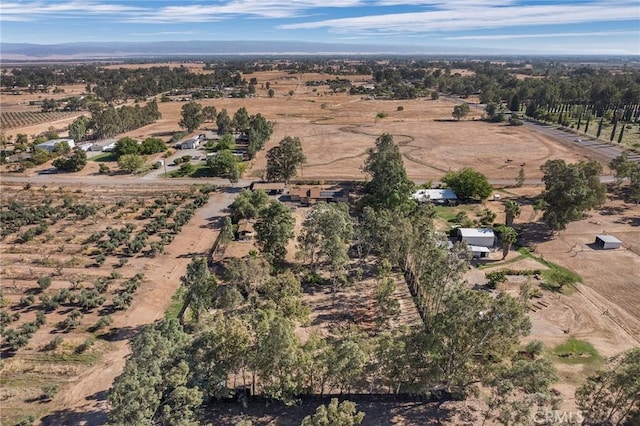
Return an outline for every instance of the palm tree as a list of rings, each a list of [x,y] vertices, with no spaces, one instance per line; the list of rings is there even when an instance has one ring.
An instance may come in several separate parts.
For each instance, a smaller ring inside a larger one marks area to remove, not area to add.
[[[511,247],[517,240],[518,234],[517,236],[517,231],[513,228],[505,226],[501,230],[499,237],[502,244],[503,252],[503,260],[507,257]]]
[[[521,208],[519,204],[514,201],[510,200],[505,203],[505,212],[506,216],[505,221],[505,225],[510,228],[513,224],[514,218],[519,216],[521,212]]]

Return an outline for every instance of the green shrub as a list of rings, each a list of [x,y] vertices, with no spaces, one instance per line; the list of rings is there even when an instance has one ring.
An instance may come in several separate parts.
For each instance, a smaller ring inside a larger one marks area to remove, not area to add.
[[[58,348],[63,343],[63,339],[61,336],[57,336],[53,339],[43,347],[43,351],[52,351]]]
[[[40,399],[45,401],[53,399],[57,394],[59,390],[59,385],[57,384],[52,384],[50,385],[46,385],[42,387],[42,393],[40,397]]]

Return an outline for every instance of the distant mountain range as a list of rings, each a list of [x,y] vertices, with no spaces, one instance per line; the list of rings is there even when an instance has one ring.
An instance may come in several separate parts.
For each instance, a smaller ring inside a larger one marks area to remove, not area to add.
[[[325,43],[288,41],[160,41],[158,42],[80,42],[56,44],[0,43],[0,60],[90,59],[140,57],[173,56],[274,55],[349,55],[396,54],[401,55],[416,54],[435,55],[468,54],[489,54],[496,52],[489,49],[464,50],[447,47],[426,47],[407,45],[380,45]]]

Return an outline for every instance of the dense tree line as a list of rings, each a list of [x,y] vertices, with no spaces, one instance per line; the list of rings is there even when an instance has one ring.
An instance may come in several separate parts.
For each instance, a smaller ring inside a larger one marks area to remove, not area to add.
[[[146,106],[142,107],[138,105],[132,106],[124,106],[117,108],[111,105],[106,107],[96,106],[92,111],[90,120],[86,125],[86,129],[91,129],[95,137],[99,139],[111,137],[121,133],[136,129],[154,122],[161,118],[162,116],[155,101],[150,101]],[[76,125],[75,121],[72,126]]]
[[[111,69],[90,65],[63,67],[25,67],[12,69],[10,74],[3,75],[2,86],[9,88],[17,87],[21,88],[43,86],[48,87],[65,84],[87,84],[93,93],[106,102],[110,102],[132,98],[143,98],[174,90],[185,90],[208,87],[219,89],[226,87],[243,87],[249,85],[234,66],[229,68],[222,66],[216,67],[215,73],[209,74],[194,73],[184,66],[173,68],[162,66],[143,68],[125,68]]]

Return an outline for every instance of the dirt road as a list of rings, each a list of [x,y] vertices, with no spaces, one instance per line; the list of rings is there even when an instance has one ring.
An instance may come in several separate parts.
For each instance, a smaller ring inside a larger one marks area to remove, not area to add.
[[[171,298],[180,285],[180,277],[185,274],[186,267],[193,257],[206,255],[217,235],[216,220],[233,201],[240,189],[233,188],[213,193],[207,205],[198,210],[191,221],[175,239],[165,253],[153,259],[136,259],[131,261],[145,271],[146,283],[141,287],[131,308],[122,316],[114,316],[114,327],[120,329],[109,350],[104,353],[98,365],[89,366],[76,380],[65,387],[60,393],[62,397],[59,402],[55,401],[60,408],[41,419],[42,425],[76,425],[81,424],[94,425],[105,424],[107,420],[106,413],[108,408],[106,399],[108,391],[113,381],[122,371],[129,352],[128,341],[145,325],[160,319],[171,302]]]

